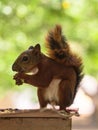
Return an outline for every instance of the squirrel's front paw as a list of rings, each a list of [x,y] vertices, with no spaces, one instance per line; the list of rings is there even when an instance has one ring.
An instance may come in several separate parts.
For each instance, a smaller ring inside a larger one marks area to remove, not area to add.
[[[22,85],[23,83],[24,82],[20,79],[17,79],[16,81],[16,85]]]
[[[23,81],[20,77],[20,73],[16,73],[13,78],[16,82],[16,85],[22,85],[23,83]]]

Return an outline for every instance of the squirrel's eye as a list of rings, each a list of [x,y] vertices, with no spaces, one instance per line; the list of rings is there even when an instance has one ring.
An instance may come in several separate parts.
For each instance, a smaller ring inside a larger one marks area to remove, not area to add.
[[[28,61],[28,57],[26,56],[25,55],[22,59],[22,61]]]

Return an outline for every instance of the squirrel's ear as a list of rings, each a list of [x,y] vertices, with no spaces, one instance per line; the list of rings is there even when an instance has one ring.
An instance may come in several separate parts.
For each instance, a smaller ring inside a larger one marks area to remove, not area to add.
[[[27,49],[31,50],[29,49],[35,49],[33,48],[35,47],[31,46]]]
[[[39,51],[40,51],[40,44],[36,44],[35,47],[36,50]]]

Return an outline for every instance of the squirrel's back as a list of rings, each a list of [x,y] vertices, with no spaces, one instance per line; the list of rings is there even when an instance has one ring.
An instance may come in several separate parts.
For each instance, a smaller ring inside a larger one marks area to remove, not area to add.
[[[58,62],[65,65],[65,66],[69,66],[73,67],[77,75],[77,80],[74,92],[74,97],[79,86],[79,84],[80,82],[83,77],[83,72],[82,74],[83,69],[83,65],[82,60],[78,55],[72,53],[72,52],[70,48],[66,39],[62,33],[62,29],[60,25],[56,25],[54,29],[48,32],[50,33],[47,34],[46,41],[46,45],[48,53],[48,56]]]

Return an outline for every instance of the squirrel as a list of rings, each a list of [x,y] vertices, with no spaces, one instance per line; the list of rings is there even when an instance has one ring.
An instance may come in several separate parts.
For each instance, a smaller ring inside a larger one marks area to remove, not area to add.
[[[60,25],[56,25],[53,29],[49,31],[46,37],[45,42],[46,47],[47,51],[47,55],[43,54],[41,50],[40,44],[36,44],[35,46],[31,46],[25,51],[20,54],[12,66],[12,70],[17,72],[14,76],[14,80],[16,80],[16,84],[19,85],[23,85],[21,84],[26,83],[34,86],[38,88],[37,93],[40,106],[40,108],[44,108],[47,106],[48,102],[49,104],[58,105],[60,110],[65,110],[65,108],[70,106],[73,102],[81,80],[82,80],[83,76],[83,65],[81,57],[80,57],[72,52],[70,47],[66,39],[63,35],[62,33],[62,29]]]

